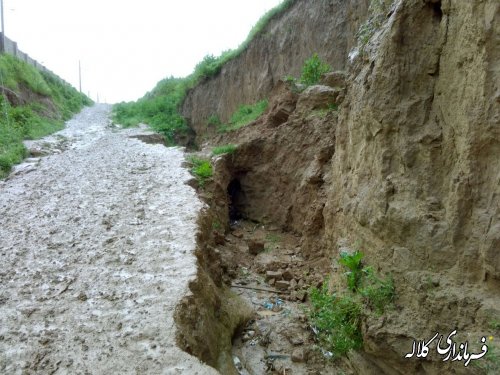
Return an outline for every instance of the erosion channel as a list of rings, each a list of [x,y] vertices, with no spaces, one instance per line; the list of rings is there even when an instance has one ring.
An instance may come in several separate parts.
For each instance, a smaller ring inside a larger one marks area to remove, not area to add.
[[[215,374],[214,370],[176,347],[174,313],[179,300],[188,293],[188,283],[196,277],[195,239],[197,215],[202,205],[191,188],[183,183],[190,178],[188,171],[180,166],[185,156],[181,149],[146,143],[136,138],[147,138],[150,133],[144,129],[120,130],[112,127],[109,118],[111,106],[97,105],[86,109],[69,122],[63,131],[28,145],[32,154],[40,155],[17,167],[6,181],[0,182],[0,280],[2,287],[0,297],[0,372],[4,374],[116,374],[120,373]]]

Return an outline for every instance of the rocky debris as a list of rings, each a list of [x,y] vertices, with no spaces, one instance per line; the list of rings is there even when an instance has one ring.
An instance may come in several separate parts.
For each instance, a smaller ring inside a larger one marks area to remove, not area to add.
[[[150,132],[152,133],[148,133],[144,132],[147,134],[141,134],[129,136],[132,138],[138,139],[148,144],[158,144],[165,145],[165,139],[163,135],[156,133]]]
[[[266,281],[273,280],[274,278],[275,282],[277,280],[281,280],[282,278],[282,273],[278,271],[267,271],[265,275],[265,279]]]
[[[286,269],[283,273],[282,276],[284,280],[291,281],[294,277],[294,276],[291,270],[290,269]]]
[[[259,253],[263,252],[265,248],[265,244],[263,241],[255,240],[250,240],[247,242],[248,246],[248,250],[250,254],[254,255],[258,255]]]
[[[345,88],[347,84],[346,79],[347,81],[347,76],[346,72],[342,71],[335,71],[333,72],[329,72],[323,75],[321,79],[320,84],[334,88]]]
[[[307,352],[305,348],[301,347],[293,350],[291,357],[292,361],[295,362],[306,362],[307,360]]]
[[[28,149],[28,152],[31,157],[38,157],[45,156],[50,154],[50,150],[41,148],[42,147],[32,147]]]
[[[277,282],[276,280],[275,287],[279,290],[288,290],[290,287],[290,282],[285,280],[278,280]]]
[[[276,127],[286,122],[291,114],[293,113],[296,107],[298,98],[298,94],[290,89],[290,87],[282,81],[279,81],[273,90],[270,96],[271,97],[271,101],[269,105],[268,113],[265,121],[268,127]]]
[[[290,294],[290,300],[295,301],[305,302],[306,301],[307,293],[305,290],[293,290]]]
[[[226,239],[224,234],[218,231],[213,231],[213,235],[215,244],[218,245],[222,245],[225,243]]]
[[[297,111],[300,113],[306,113],[313,110],[320,109],[327,109],[333,105],[339,104],[339,100],[342,96],[342,89],[321,85],[314,85],[309,87],[303,92],[299,96],[297,104]]]

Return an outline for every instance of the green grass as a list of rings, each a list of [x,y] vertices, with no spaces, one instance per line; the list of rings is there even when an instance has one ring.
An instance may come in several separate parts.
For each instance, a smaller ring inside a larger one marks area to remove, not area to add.
[[[85,105],[92,104],[89,99],[50,73],[40,72],[30,65],[9,55],[3,54],[0,57],[0,84],[14,92],[20,97],[26,96],[26,92],[35,93],[33,101],[24,105],[12,106],[5,97],[0,95],[0,178],[6,177],[14,164],[21,162],[28,155],[22,141],[26,139],[37,139],[62,129],[65,120],[78,111]],[[46,102],[53,102],[53,108]]]
[[[315,327],[319,332],[318,338],[323,347],[332,351],[335,355],[340,356],[346,354],[349,350],[361,348],[363,343],[361,330],[362,306],[359,300],[349,296],[338,296],[334,293],[329,293],[326,281],[321,289],[313,288],[310,293],[311,307],[309,314],[309,318]]]
[[[185,119],[179,114],[179,108],[189,86],[189,79],[180,79],[171,77],[160,81],[154,89],[136,102],[122,103],[118,104],[113,107],[113,121],[125,127],[137,126],[140,123],[145,123],[149,125],[156,131],[164,136],[167,144],[174,145],[177,133],[184,133],[188,131],[187,125]]]
[[[22,85],[34,92],[41,95],[48,96],[51,94],[50,88],[39,71],[30,65],[12,56],[3,53],[0,57],[0,84],[16,92],[20,92],[20,86]]]
[[[179,110],[186,96],[187,91],[205,80],[218,75],[225,64],[241,55],[248,47],[252,41],[260,35],[271,20],[279,16],[293,5],[297,0],[284,0],[281,4],[264,14],[252,29],[246,39],[237,49],[225,51],[218,57],[211,55],[205,56],[201,62],[197,64],[192,74],[184,78],[169,77],[159,82],[154,89],[136,102],[120,103],[115,105],[113,111],[113,122],[127,127],[136,126],[140,123],[145,123],[149,125],[156,131],[164,135],[166,140],[167,144],[175,144],[178,133],[184,134],[189,131],[185,119],[180,115]],[[216,114],[207,119],[207,124],[217,126],[218,130],[223,132],[237,129],[251,122],[252,116],[259,117],[249,113],[245,115],[251,120],[244,119],[245,113],[240,113],[240,118],[226,125],[222,125]],[[244,107],[243,112],[248,108]]]
[[[212,151],[212,155],[232,154],[233,153],[236,151],[237,147],[238,146],[231,144],[229,144],[227,145],[215,147]]]
[[[361,327],[361,321],[364,315],[372,314],[381,315],[392,306],[395,294],[393,280],[390,276],[386,279],[377,278],[370,267],[362,267],[362,253],[357,251],[352,254],[342,253],[339,262],[347,270],[346,277],[347,289],[343,294],[331,293],[328,289],[328,281],[324,282],[321,288],[312,288],[310,292],[311,307],[308,313],[309,319],[318,332],[317,337],[321,345],[326,349],[332,352],[337,356],[341,356],[352,350],[360,349],[363,345]]]
[[[223,124],[218,127],[218,132],[223,133],[236,130],[241,128],[249,124],[260,116],[264,113],[268,106],[268,100],[266,99],[256,103],[252,105],[240,105],[238,109],[233,113],[230,120],[228,124]]]
[[[188,159],[192,166],[191,168],[191,172],[196,178],[198,182],[199,186],[203,188],[208,180],[212,177],[213,173],[212,165],[211,165],[210,161],[205,159],[199,158],[195,156],[190,156]]]
[[[275,244],[281,241],[281,237],[278,234],[270,233],[266,236],[266,239],[267,241]]]
[[[218,126],[222,125],[222,123],[219,117],[215,114],[214,114],[210,116],[209,117],[207,120],[207,125],[210,126],[214,126],[218,127]]]

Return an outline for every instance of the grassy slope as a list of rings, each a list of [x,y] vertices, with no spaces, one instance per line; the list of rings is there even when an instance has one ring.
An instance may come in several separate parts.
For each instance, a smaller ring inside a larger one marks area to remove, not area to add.
[[[252,40],[259,35],[268,23],[275,17],[280,15],[294,4],[297,0],[284,0],[281,4],[266,13],[251,30],[247,38],[237,49],[224,52],[219,58],[208,54],[196,67],[192,74],[184,78],[167,78],[159,82],[154,89],[136,102],[121,103],[114,106],[114,121],[125,126],[135,126],[141,122],[147,123],[154,129],[164,135],[168,143],[175,144],[175,134],[179,132],[187,132],[188,128],[184,118],[180,115],[179,110],[188,90],[203,81],[217,75],[226,63],[236,58],[247,49]]]
[[[26,150],[22,143],[23,139],[36,139],[61,129],[64,121],[68,119],[85,105],[91,104],[90,100],[70,86],[61,82],[58,78],[47,72],[42,73],[33,67],[11,56],[5,54],[0,56],[0,85],[6,90],[12,91],[21,100],[25,100],[26,104],[15,106],[8,101],[5,95],[0,95],[0,178],[6,177],[13,165],[20,162],[26,155]]]

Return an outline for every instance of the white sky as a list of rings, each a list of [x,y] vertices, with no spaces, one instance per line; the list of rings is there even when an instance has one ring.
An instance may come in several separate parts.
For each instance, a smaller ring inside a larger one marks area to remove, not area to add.
[[[236,48],[246,37],[251,28],[266,11],[279,4],[280,0],[66,0],[4,0],[6,37],[18,42],[20,49],[78,88],[78,60],[82,62],[82,91],[95,100],[98,93],[101,102],[105,101],[111,103],[137,99],[153,88],[158,81],[170,75],[181,77],[190,74],[198,62],[207,54],[219,55],[221,51]]]

